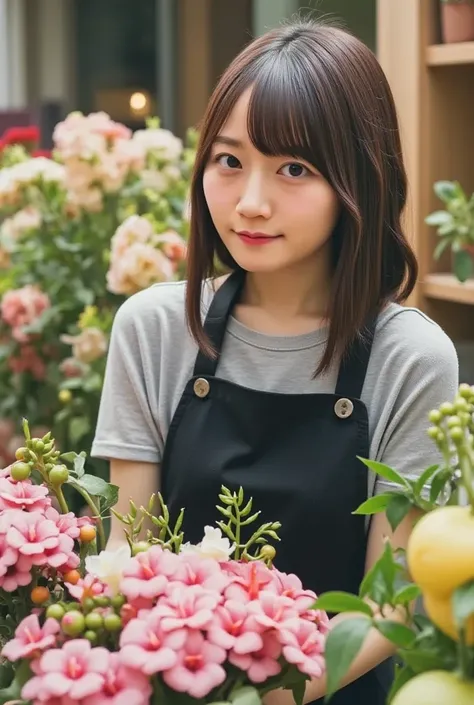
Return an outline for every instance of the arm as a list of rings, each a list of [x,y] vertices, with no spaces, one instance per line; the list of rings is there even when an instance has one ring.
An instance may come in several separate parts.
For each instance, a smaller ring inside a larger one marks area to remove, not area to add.
[[[119,514],[126,514],[130,511],[129,501],[131,498],[138,507],[147,505],[152,494],[157,492],[159,488],[159,476],[160,468],[159,464],[114,459],[110,460],[110,482],[120,487],[118,503],[114,508]],[[121,545],[126,541],[124,532],[125,526],[112,514],[110,535],[107,546],[108,550],[113,550]]]

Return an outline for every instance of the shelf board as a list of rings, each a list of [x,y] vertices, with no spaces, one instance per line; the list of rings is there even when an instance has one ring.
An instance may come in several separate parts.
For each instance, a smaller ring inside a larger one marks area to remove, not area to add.
[[[474,305],[474,278],[463,283],[459,282],[455,276],[450,274],[431,274],[426,276],[420,287],[425,297],[459,303]]]
[[[426,54],[426,61],[428,66],[444,66],[464,64],[474,64],[474,42],[458,42],[460,43],[442,44],[428,46]]]

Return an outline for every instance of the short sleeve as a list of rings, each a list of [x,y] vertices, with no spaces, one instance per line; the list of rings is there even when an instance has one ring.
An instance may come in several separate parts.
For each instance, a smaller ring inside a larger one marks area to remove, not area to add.
[[[92,447],[91,455],[95,457],[157,463],[161,461],[162,435],[153,414],[147,391],[155,385],[148,384],[143,344],[140,338],[142,323],[138,314],[139,298],[135,296],[127,300],[119,309],[115,317],[112,330],[95,436]]]
[[[421,315],[411,313],[417,316],[416,325],[409,326],[410,335],[407,340],[400,334],[398,345],[394,336],[392,350],[386,350],[386,363],[376,393],[380,394],[378,418],[375,422],[373,458],[393,468],[406,478],[415,479],[429,466],[442,462],[441,455],[436,445],[427,433],[430,424],[428,418],[429,412],[444,402],[454,400],[459,384],[458,358],[453,343],[438,326]],[[378,494],[394,487],[383,478],[377,477],[375,481],[375,493]]]

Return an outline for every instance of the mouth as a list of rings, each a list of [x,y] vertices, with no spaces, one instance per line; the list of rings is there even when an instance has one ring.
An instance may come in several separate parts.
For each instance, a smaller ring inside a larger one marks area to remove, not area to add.
[[[265,233],[260,232],[240,231],[234,231],[243,242],[250,245],[260,245],[272,243],[282,237],[281,235],[269,235]]]

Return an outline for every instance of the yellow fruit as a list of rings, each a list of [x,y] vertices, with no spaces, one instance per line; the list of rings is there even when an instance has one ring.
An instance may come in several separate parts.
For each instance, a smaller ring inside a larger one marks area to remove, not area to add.
[[[65,404],[69,403],[72,399],[72,394],[70,390],[64,389],[59,392],[58,397],[60,402],[64,404]]]
[[[474,705],[474,682],[461,681],[454,673],[443,671],[429,671],[416,676],[403,686],[394,697],[391,705]]]
[[[407,561],[412,578],[419,586],[425,596],[444,598],[450,597],[454,590],[474,578],[474,517],[469,507],[453,506],[446,506],[428,513],[416,524],[410,537],[407,549]]]
[[[89,543],[96,539],[96,528],[90,525],[86,525],[81,527],[80,531],[79,540],[83,543]]]
[[[456,641],[459,641],[459,634],[454,621],[450,598],[441,598],[425,593],[423,599],[425,609],[428,616],[437,627],[444,633]],[[465,627],[466,631],[465,636],[466,642],[470,645],[474,645],[474,615],[472,615],[465,621]]]
[[[49,600],[50,596],[50,591],[46,587],[40,586],[36,586],[38,587],[33,588],[30,595],[31,599],[34,604],[39,605],[43,604]]]

